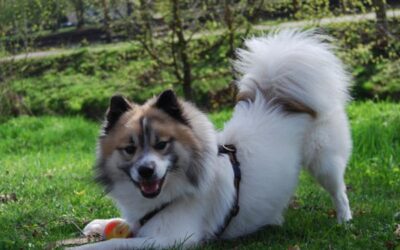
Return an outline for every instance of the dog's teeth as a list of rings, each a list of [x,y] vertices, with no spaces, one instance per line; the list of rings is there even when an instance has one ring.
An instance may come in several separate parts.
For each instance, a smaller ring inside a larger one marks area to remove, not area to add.
[[[146,193],[152,193],[158,191],[158,190],[160,187],[160,183],[158,182],[150,184],[147,185],[147,184],[140,185],[141,192],[142,191]]]

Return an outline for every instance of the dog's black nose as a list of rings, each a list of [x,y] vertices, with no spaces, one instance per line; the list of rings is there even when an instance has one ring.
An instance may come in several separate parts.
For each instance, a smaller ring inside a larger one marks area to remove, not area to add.
[[[149,165],[140,166],[138,169],[138,172],[141,178],[142,177],[144,179],[149,179],[153,176],[155,171],[154,170],[154,166],[153,164],[149,164]]]

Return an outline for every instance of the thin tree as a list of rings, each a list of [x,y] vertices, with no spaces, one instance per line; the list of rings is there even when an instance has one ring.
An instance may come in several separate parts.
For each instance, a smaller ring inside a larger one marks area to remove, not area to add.
[[[379,32],[382,34],[386,34],[388,30],[388,24],[386,12],[386,1],[384,0],[373,0],[373,4],[376,16],[378,31]]]
[[[179,5],[179,0],[171,0],[171,6],[172,16],[173,18],[171,24],[170,22],[170,27],[173,33],[173,36],[177,38],[177,42],[172,44],[172,54],[177,57],[181,64],[181,70],[178,70],[174,73],[178,74],[178,78],[181,78],[183,82],[183,89],[184,95],[188,100],[192,100],[193,96],[192,89],[192,82],[191,65],[189,61],[188,50],[188,41],[185,37],[183,23],[181,19],[181,11]],[[179,67],[176,60],[176,63],[175,67]],[[181,75],[177,72],[181,71]]]
[[[196,63],[201,63],[206,60],[210,60],[209,55],[218,51],[221,45],[228,44],[227,58],[232,58],[236,47],[236,43],[241,40],[236,37],[238,31],[246,33],[250,30],[250,25],[246,18],[247,15],[253,15],[253,9],[262,4],[262,0],[258,0],[254,1],[254,7],[249,7],[245,0],[239,1],[228,0],[220,1],[213,0],[207,1],[194,0],[188,1],[170,0],[161,2],[155,2],[147,0],[140,0],[140,6],[136,7],[136,17],[138,21],[140,34],[135,37],[141,43],[143,48],[156,64],[158,72],[167,70],[167,68],[172,72],[176,81],[182,88],[184,97],[189,100],[193,100],[193,82],[196,80],[204,80],[204,75],[200,76],[197,71],[193,70]],[[205,36],[210,36],[204,28],[210,25],[218,28],[222,32],[217,35],[211,35],[214,39],[204,39]],[[198,42],[201,46],[195,45]]]
[[[292,0],[292,6],[293,16],[296,20],[297,16],[297,15],[300,10],[300,0]]]
[[[176,79],[182,86],[184,97],[189,100],[193,100],[193,95],[192,84],[193,80],[192,75],[192,63],[190,59],[190,54],[188,46],[193,37],[193,36],[197,29],[193,23],[188,24],[184,19],[179,0],[172,0],[163,3],[162,7],[158,6],[160,11],[163,12],[163,16],[167,30],[163,30],[159,28],[157,30],[153,29],[152,21],[153,22],[152,12],[157,6],[152,5],[152,3],[145,0],[140,0],[139,15],[139,21],[141,34],[137,38],[145,50],[160,68],[170,67]],[[189,30],[187,30],[185,26],[193,26],[190,35],[184,33]],[[160,52],[159,46],[163,47],[162,52]],[[195,17],[193,20],[197,21]]]
[[[240,0],[242,1],[230,0],[223,0],[223,12],[224,14],[221,22],[225,31],[225,39],[227,39],[228,47],[227,57],[234,58],[235,54],[234,54],[236,47],[235,41],[237,41],[236,37],[235,37],[239,29],[246,29],[242,31],[242,36],[246,37],[250,31],[251,26],[248,19],[250,16],[254,19],[256,19],[254,14],[256,9],[259,9],[262,5],[264,1],[262,0],[257,0],[253,1],[249,7],[248,1]]]
[[[85,11],[85,5],[84,0],[71,0],[71,4],[72,4],[75,10],[76,15],[77,19],[77,28],[79,29],[83,27],[85,23],[84,13]]]
[[[134,5],[132,1],[128,0],[126,0],[126,11],[127,17],[130,17],[132,15],[133,11],[133,7]]]
[[[108,0],[102,0],[101,3],[102,3],[103,15],[103,25],[106,36],[106,40],[108,43],[112,41],[112,34],[110,22],[111,20],[109,13],[109,4]]]

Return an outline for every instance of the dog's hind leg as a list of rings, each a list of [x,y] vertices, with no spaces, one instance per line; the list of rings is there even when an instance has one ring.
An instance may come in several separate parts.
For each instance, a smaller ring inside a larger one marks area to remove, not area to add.
[[[311,173],[326,191],[328,191],[335,206],[337,215],[338,222],[341,223],[351,220],[352,218],[351,212],[348,199],[346,192],[346,186],[344,180],[344,174],[347,162],[347,158],[340,155],[336,155],[331,152],[326,151],[324,152],[319,152],[319,155],[312,161],[308,167]]]

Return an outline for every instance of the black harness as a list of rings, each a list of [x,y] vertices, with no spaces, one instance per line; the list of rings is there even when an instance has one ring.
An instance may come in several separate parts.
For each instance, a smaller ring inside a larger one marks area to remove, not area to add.
[[[228,155],[231,163],[234,174],[234,186],[236,191],[236,195],[235,200],[228,214],[224,217],[224,222],[214,234],[218,238],[221,236],[231,221],[238,213],[240,209],[239,204],[239,195],[241,175],[240,164],[236,156],[236,147],[231,144],[227,145],[220,145],[218,148],[218,155],[224,154]],[[168,202],[144,215],[139,221],[140,225],[142,226],[146,223],[158,213],[170,205],[173,202]]]
[[[240,164],[236,156],[236,147],[232,144],[228,144],[230,145],[221,145],[218,147],[218,151],[219,155],[224,154],[228,154],[233,169],[234,175],[234,186],[236,191],[236,195],[235,200],[232,207],[231,208],[230,212],[225,216],[224,223],[218,230],[215,234],[215,235],[218,239],[223,233],[233,218],[234,217],[238,214],[240,209],[239,202],[239,195],[240,187],[241,175]]]
[[[151,211],[143,216],[139,221],[140,226],[142,226],[144,225],[159,212],[166,208],[166,207],[172,203],[172,201],[170,202],[164,203],[163,205]]]

